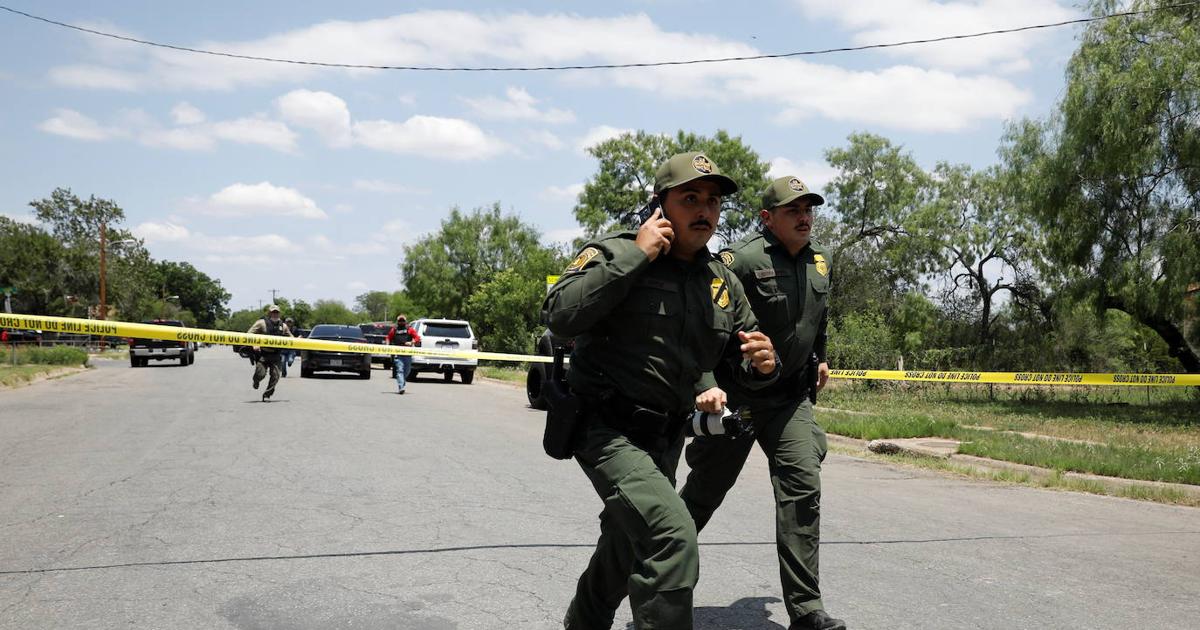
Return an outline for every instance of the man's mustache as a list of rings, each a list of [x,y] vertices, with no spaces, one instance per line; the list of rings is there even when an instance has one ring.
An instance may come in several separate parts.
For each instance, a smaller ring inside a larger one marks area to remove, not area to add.
[[[694,228],[699,227],[703,227],[711,229],[713,227],[711,223],[707,219],[702,219],[693,222],[689,224],[689,227]]]

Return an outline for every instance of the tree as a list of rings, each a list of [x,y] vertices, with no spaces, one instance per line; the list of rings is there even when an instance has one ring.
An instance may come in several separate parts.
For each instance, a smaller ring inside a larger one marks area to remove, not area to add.
[[[950,277],[948,290],[966,292],[976,306],[976,344],[987,347],[992,341],[992,327],[998,316],[993,310],[998,293],[1007,292],[1011,295],[1023,291],[1028,294],[1035,281],[1031,263],[1036,253],[1029,245],[1033,242],[1035,227],[1024,214],[1016,211],[1005,193],[1003,176],[997,167],[974,173],[969,166],[939,163],[933,174],[933,199],[912,214],[910,230],[916,238],[926,242],[925,247],[936,253],[938,263]]]
[[[530,353],[533,349],[533,341],[540,325],[540,305],[545,294],[544,279],[530,279],[510,270],[503,270],[490,281],[481,286],[470,298],[466,306],[468,316],[474,326],[481,331],[480,340],[482,348],[491,351],[517,353]]]
[[[935,269],[940,242],[935,238],[926,238],[913,224],[919,210],[927,204],[930,194],[931,179],[911,155],[881,136],[856,132],[848,137],[846,146],[827,149],[824,156],[839,172],[826,187],[827,204],[816,211],[813,238],[830,249],[832,258],[833,316],[837,318],[848,313],[894,313],[903,294],[919,288],[922,274]]]
[[[1045,121],[1024,121],[1011,127],[1001,154],[1023,183],[1023,206],[1045,232],[1047,253],[1053,263],[1067,270],[1072,293],[1090,299],[1098,308],[1120,310],[1155,331],[1188,372],[1200,372],[1200,338],[1184,326],[1188,285],[1200,281],[1200,87],[1196,70],[1200,65],[1200,8],[1194,6],[1170,7],[1167,1],[1136,0],[1128,7],[1114,0],[1096,0],[1090,5],[1096,16],[1116,10],[1158,8],[1152,12],[1092,23],[1082,35],[1082,43],[1068,64],[1066,92],[1055,114]]]
[[[166,301],[167,296],[178,295],[178,306],[196,316],[196,324],[202,327],[211,327],[228,312],[225,306],[231,296],[222,286],[219,280],[213,279],[186,262],[163,261],[156,264],[154,268],[153,287],[159,298]]]
[[[766,174],[769,167],[740,137],[733,137],[721,129],[711,138],[680,130],[674,137],[637,131],[604,141],[587,150],[599,161],[598,170],[585,184],[574,211],[577,220],[584,228],[587,236],[630,227],[632,212],[646,205],[651,198],[657,166],[674,154],[687,151],[701,151],[716,162],[723,173],[739,183],[739,193],[724,200],[722,219],[717,228],[717,236],[725,243],[735,240],[756,225],[761,196],[769,181]]]
[[[315,302],[310,316],[312,325],[329,324],[356,325],[361,321],[361,317],[339,300],[322,299]]]
[[[356,296],[355,303],[368,319],[375,321],[380,321],[387,320],[389,316],[389,307],[392,295],[385,291],[370,291]]]
[[[504,270],[511,270],[523,277],[542,284],[550,261],[558,261],[559,255],[555,250],[542,246],[538,229],[524,223],[516,216],[504,216],[498,203],[488,208],[478,208],[469,213],[454,208],[437,233],[405,247],[405,260],[400,266],[408,296],[426,309],[426,315],[434,317],[461,318],[466,314],[466,302],[476,290]]]
[[[52,314],[61,314],[64,303],[64,289],[59,271],[59,262],[65,254],[64,249],[57,239],[39,227],[17,222],[0,215],[0,286],[16,288],[16,294],[12,299],[12,307],[18,312],[37,315]]]

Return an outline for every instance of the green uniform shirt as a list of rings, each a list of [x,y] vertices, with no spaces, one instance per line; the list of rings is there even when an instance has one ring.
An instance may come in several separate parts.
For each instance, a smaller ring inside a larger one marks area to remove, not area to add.
[[[607,234],[588,244],[563,274],[547,296],[545,306],[550,330],[557,335],[576,338],[567,380],[577,393],[599,397],[612,391],[661,412],[674,413],[693,410],[699,377],[723,362],[729,365],[728,374],[749,390],[775,382],[778,372],[763,378],[742,357],[736,332],[758,330],[757,322],[738,279],[704,248],[690,264],[661,254],[652,262],[635,243],[636,231]]]
[[[830,283],[829,255],[820,245],[811,242],[794,256],[790,255],[784,245],[766,228],[759,233],[745,237],[720,253],[719,258],[740,280],[763,331],[770,338],[781,361],[781,380],[785,381],[805,368],[810,354],[815,351],[821,363],[826,361],[828,298]],[[740,393],[739,383],[719,368],[716,373],[703,375],[703,384],[711,386],[719,383],[730,395]]]

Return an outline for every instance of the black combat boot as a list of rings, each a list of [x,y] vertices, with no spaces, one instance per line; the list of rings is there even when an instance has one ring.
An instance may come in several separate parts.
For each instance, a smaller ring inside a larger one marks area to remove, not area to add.
[[[815,610],[790,623],[789,630],[846,630],[846,625],[844,621],[830,617],[824,610]]]

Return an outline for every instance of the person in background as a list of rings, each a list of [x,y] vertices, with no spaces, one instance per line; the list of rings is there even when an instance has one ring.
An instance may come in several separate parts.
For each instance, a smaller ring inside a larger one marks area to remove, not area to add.
[[[405,314],[397,315],[396,324],[387,332],[386,339],[388,345],[393,345],[413,347],[421,341],[415,329],[409,326]],[[406,378],[412,363],[412,355],[395,355],[393,361],[393,367],[398,388],[398,394],[405,395],[406,385]]]

